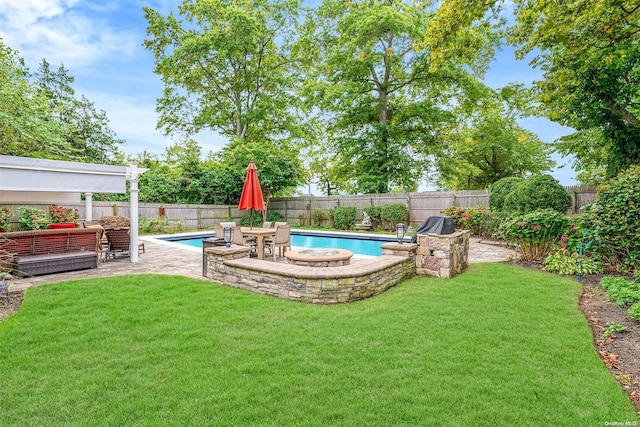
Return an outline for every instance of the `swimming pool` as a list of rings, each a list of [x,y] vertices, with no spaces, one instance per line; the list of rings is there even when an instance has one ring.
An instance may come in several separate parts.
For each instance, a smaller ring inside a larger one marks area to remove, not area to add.
[[[348,250],[358,255],[371,256],[379,256],[383,253],[380,245],[386,242],[396,241],[393,236],[352,235],[350,234],[326,233],[296,230],[291,232],[291,243],[292,247],[308,248],[336,248]],[[215,233],[207,233],[198,235],[184,236],[173,236],[159,237],[159,239],[198,248],[202,248],[202,241],[204,238],[213,237]]]

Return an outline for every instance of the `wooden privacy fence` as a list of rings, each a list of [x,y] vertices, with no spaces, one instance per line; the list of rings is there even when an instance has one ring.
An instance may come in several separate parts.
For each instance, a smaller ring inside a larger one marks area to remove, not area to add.
[[[441,215],[442,211],[452,206],[463,208],[489,207],[487,190],[455,191],[360,195],[323,196],[274,198],[270,200],[267,209],[270,214],[276,212],[285,220],[292,224],[309,225],[312,221],[314,209],[325,212],[340,206],[356,206],[356,217],[359,222],[363,217],[363,209],[370,206],[383,206],[389,204],[402,204],[408,207],[410,224],[417,228],[429,216]],[[214,205],[139,203],[139,214],[141,218],[153,219],[163,216],[171,223],[179,224],[186,229],[211,229],[215,223],[228,220],[239,222],[249,211],[238,211],[237,205]],[[581,212],[583,207],[594,202],[596,197],[596,187],[576,186],[565,187],[572,196],[572,204],[566,213],[570,215]],[[105,202],[93,201],[93,219],[114,215],[130,217],[129,202]],[[78,210],[81,219],[86,218],[85,206],[83,202],[77,205],[64,205]],[[15,219],[12,229],[16,229],[17,223],[18,205],[0,204],[0,206],[7,206],[13,211]],[[49,206],[29,204],[30,206],[46,210]],[[323,225],[328,224],[328,220],[324,219]]]

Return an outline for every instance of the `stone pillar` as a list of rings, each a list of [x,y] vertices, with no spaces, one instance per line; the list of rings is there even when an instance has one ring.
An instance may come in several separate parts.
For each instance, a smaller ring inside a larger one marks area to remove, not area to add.
[[[222,246],[214,246],[203,248],[203,252],[206,259],[206,266],[203,275],[209,278],[225,284],[224,280],[226,273],[225,261],[235,259],[247,257],[251,253],[251,248],[242,246],[232,245],[230,247]]]
[[[450,278],[462,273],[468,266],[469,237],[470,232],[467,230],[461,230],[451,234],[443,235],[430,234],[417,236],[418,246],[416,256],[416,273],[419,275],[430,275],[438,277]]]
[[[382,255],[387,255],[404,256],[412,258],[415,258],[418,245],[414,243],[405,243],[389,242],[381,245],[382,251]]]

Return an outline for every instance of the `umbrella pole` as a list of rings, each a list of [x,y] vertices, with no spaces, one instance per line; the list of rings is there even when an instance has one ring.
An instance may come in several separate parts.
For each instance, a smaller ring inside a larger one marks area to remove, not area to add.
[[[253,208],[251,208],[250,211],[250,227],[252,230],[252,226],[253,212]]]

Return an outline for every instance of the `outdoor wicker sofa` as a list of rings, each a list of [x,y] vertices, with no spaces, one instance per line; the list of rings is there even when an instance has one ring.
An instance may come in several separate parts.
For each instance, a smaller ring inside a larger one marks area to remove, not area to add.
[[[4,254],[10,257],[14,276],[23,277],[84,269],[97,268],[99,231],[91,228],[65,228],[59,229],[36,230],[0,233],[2,241],[1,249]]]

